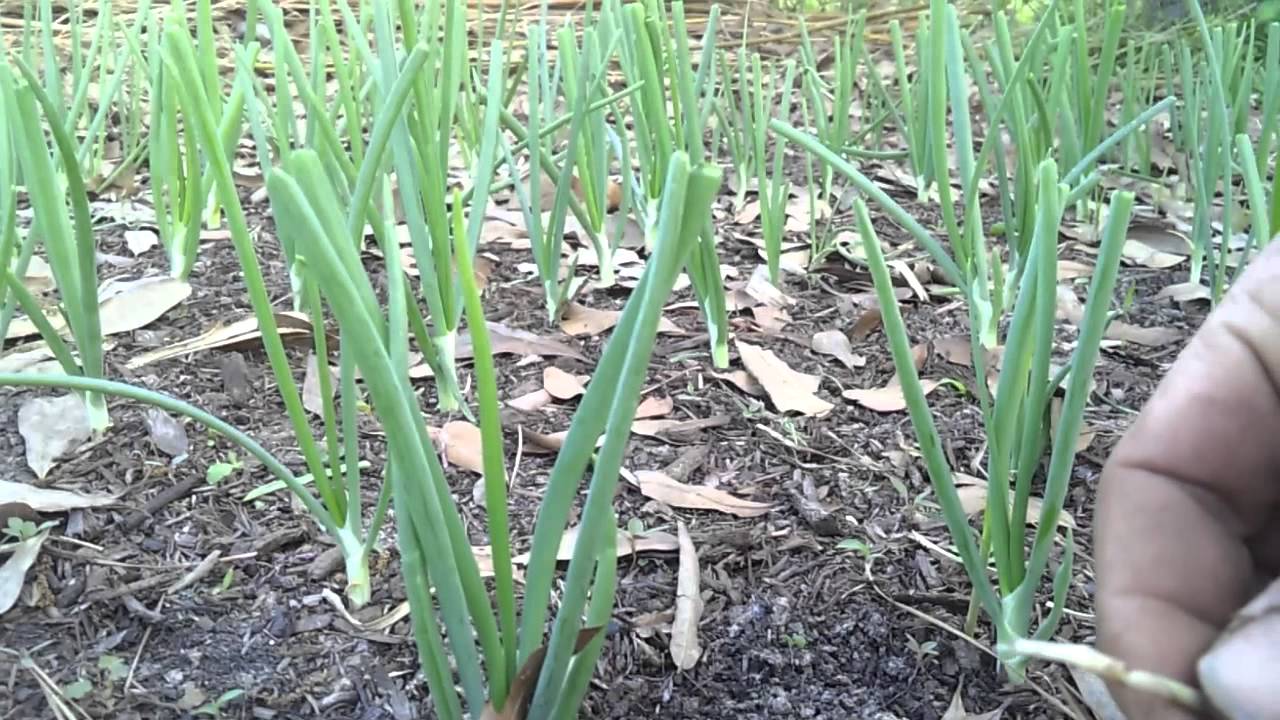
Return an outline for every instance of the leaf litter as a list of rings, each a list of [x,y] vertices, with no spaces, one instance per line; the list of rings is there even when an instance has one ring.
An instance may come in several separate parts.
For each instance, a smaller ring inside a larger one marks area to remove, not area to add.
[[[82,397],[75,392],[55,397],[33,397],[24,401],[18,411],[17,424],[18,430],[24,441],[26,462],[39,479],[45,479],[58,460],[85,443],[92,435],[86,410]]]
[[[680,520],[678,527],[679,564],[677,574],[676,602],[669,649],[674,663],[679,670],[688,670],[695,666],[702,653],[698,635],[698,627],[703,611],[703,602],[700,589],[700,572],[698,554],[684,522]]]
[[[27,572],[37,558],[41,547],[50,534],[47,529],[34,536],[18,542],[6,562],[0,566],[0,616],[5,613],[14,606],[20,596]]]
[[[821,416],[831,411],[835,406],[815,394],[821,383],[821,377],[795,371],[772,351],[739,340],[734,342],[744,366],[764,389],[779,412],[796,412],[810,416]]]
[[[717,488],[687,484],[671,477],[663,471],[643,470],[632,473],[634,483],[644,496],[672,507],[715,511],[743,518],[759,517],[768,513],[772,508],[771,504],[743,499]]]

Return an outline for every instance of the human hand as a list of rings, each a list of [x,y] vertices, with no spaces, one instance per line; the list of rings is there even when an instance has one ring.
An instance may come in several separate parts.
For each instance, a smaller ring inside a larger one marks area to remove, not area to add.
[[[1180,355],[1135,422],[1116,447],[1103,470],[1094,522],[1097,583],[1098,648],[1135,668],[1158,673],[1201,688],[1228,718],[1280,718],[1280,582],[1272,583],[1280,573],[1280,241],[1260,253]],[[1130,720],[1192,718],[1191,714],[1145,694],[1113,686],[1114,696]],[[1262,617],[1251,626],[1223,634],[1236,615],[1250,601],[1247,615]]]

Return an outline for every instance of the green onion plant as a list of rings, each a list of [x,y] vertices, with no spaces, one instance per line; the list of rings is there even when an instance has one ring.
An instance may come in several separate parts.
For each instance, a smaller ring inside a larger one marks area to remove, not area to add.
[[[337,211],[340,202],[313,152],[301,149],[269,177],[269,194],[280,225],[297,228],[299,253],[309,286],[319,287],[349,345],[388,440],[388,481],[392,488],[400,549],[419,654],[438,717],[477,717],[483,708],[504,709],[507,703],[527,703],[529,718],[571,717],[581,702],[605,636],[600,631],[610,615],[616,578],[616,522],[612,504],[629,430],[665,301],[686,258],[697,243],[720,181],[718,168],[692,167],[684,154],[673,155],[661,203],[659,233],[648,267],[616,328],[553,469],[535,528],[524,605],[518,623],[510,559],[506,482],[495,374],[465,235],[454,235],[468,323],[477,354],[476,376],[483,441],[486,513],[494,561],[496,593],[491,597],[484,588],[468,535],[421,417],[418,400],[408,381],[407,312],[395,253],[386,253],[389,303],[384,313],[350,238],[349,228],[359,227],[357,204],[345,220]],[[545,628],[557,550],[587,465],[594,466],[578,536],[548,640]],[[545,655],[534,686],[514,695],[517,671],[536,652]],[[454,688],[455,667],[462,696]]]
[[[70,135],[55,103],[40,83],[35,71],[18,56],[0,69],[0,106],[6,108],[6,124],[10,123],[12,146],[33,213],[33,224],[20,250],[18,267],[0,266],[8,293],[32,321],[66,373],[102,379],[104,370],[102,329],[99,314],[96,244],[86,189],[74,139]],[[39,302],[23,284],[21,274],[33,248],[33,237],[45,254],[59,295],[58,311],[75,344],[79,358],[74,357],[58,329],[49,320]],[[105,398],[100,393],[83,392],[88,424],[93,433],[102,433],[111,425]],[[1,219],[0,254],[10,255],[17,244],[11,206],[7,219]],[[12,182],[14,166],[10,162],[6,173]],[[46,123],[54,145],[51,149],[45,130]],[[20,78],[13,75],[12,65],[19,69]],[[12,197],[11,187],[0,191]]]
[[[752,70],[749,103],[753,133],[753,153],[757,160],[757,196],[759,205],[761,230],[770,282],[780,284],[780,259],[790,188],[784,165],[785,154],[782,146],[773,145],[772,167],[764,161],[769,137],[768,129],[770,120],[775,117],[789,121],[796,66],[795,59],[788,59],[784,64],[783,80],[779,84],[773,68],[763,73],[760,55],[753,54],[751,60]],[[766,75],[770,78],[767,83],[761,79]],[[774,114],[775,102],[778,111]]]
[[[194,135],[225,216],[272,372],[309,473],[319,493],[319,500],[296,478],[279,478],[297,495],[319,525],[335,540],[346,562],[347,596],[357,606],[368,601],[370,594],[368,559],[390,497],[385,490],[367,530],[363,529],[359,469],[355,451],[355,414],[354,367],[348,360],[340,363],[342,414],[338,418],[330,401],[324,406],[324,450],[316,443],[296,380],[277,329],[274,308],[266,290],[261,269],[234,178],[224,132],[227,123],[219,124],[215,101],[201,80],[201,62],[188,27],[177,13],[166,16],[162,50],[166,71],[174,80],[183,127]],[[412,80],[428,59],[425,49],[418,48],[406,58],[401,76],[379,113],[384,151],[392,127],[406,103]],[[319,315],[319,288],[303,286],[303,296],[312,315],[316,354],[324,395],[328,396],[328,354],[326,331]],[[371,178],[380,167],[380,160],[369,164],[365,174]],[[373,187],[373,182],[365,182],[366,192]]]

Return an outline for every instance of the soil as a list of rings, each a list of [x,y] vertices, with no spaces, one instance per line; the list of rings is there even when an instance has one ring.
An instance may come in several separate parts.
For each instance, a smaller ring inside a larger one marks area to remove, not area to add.
[[[634,436],[626,468],[660,470],[691,449],[706,448],[705,462],[688,479],[774,506],[766,516],[750,519],[664,506],[623,482],[616,504],[619,520],[672,531],[683,521],[699,553],[704,610],[700,627],[702,656],[691,670],[676,670],[667,647],[677,579],[676,553],[641,553],[620,559],[617,608],[583,718],[790,718],[882,720],[942,718],[957,693],[970,713],[1000,711],[1003,718],[1061,718],[1079,712],[1078,691],[1062,669],[1036,664],[1027,685],[1007,686],[989,650],[992,640],[985,622],[972,640],[959,633],[968,607],[968,583],[950,548],[905,412],[879,413],[840,398],[844,389],[881,387],[893,376],[892,358],[878,328],[853,340],[852,351],[866,362],[851,369],[809,347],[819,330],[850,331],[867,310],[871,285],[867,275],[834,254],[807,274],[786,277],[789,321],[779,330],[762,326],[748,309],[733,313],[735,339],[769,348],[795,370],[822,376],[820,394],[836,406],[821,419],[786,415],[715,376],[697,310],[673,310],[668,316],[687,333],[661,336],[645,387],[674,401],[673,419],[728,418],[723,424],[666,439]],[[244,494],[268,479],[252,462],[215,485],[206,481],[206,468],[227,458],[230,444],[189,423],[190,455],[177,465],[150,440],[141,405],[112,401],[113,426],[105,439],[63,460],[43,482],[28,471],[16,420],[18,408],[34,391],[0,391],[0,473],[6,480],[116,494],[118,506],[67,513],[29,572],[23,596],[0,624],[0,647],[23,654],[0,653],[0,719],[53,718],[39,676],[62,688],[84,679],[93,686],[77,703],[91,718],[182,718],[230,690],[244,693],[221,708],[221,718],[432,718],[407,619],[375,632],[350,623],[325,595],[345,589],[341,571],[322,572],[331,545],[286,492],[243,503]],[[250,314],[234,249],[226,239],[209,239],[201,248],[189,298],[143,329],[115,336],[107,375],[177,396],[231,422],[297,470],[300,456],[261,348],[201,352],[129,370],[129,358]],[[1076,526],[1077,558],[1061,638],[1089,641],[1092,631],[1091,516],[1099,467],[1204,314],[1204,307],[1155,299],[1160,288],[1187,280],[1185,267],[1157,271],[1125,266],[1116,298],[1133,297],[1125,321],[1178,329],[1181,339],[1154,349],[1120,342],[1103,350],[1087,422],[1095,437],[1078,461],[1066,507]],[[539,387],[547,364],[574,373],[590,373],[608,336],[572,338],[547,325],[538,285],[518,268],[528,253],[494,242],[482,248],[493,260],[484,300],[489,319],[576,347],[588,361],[499,355],[500,398],[507,401]],[[955,379],[929,396],[954,467],[971,471],[985,452],[981,416],[971,392],[973,371],[933,351],[922,366],[922,377]],[[963,307],[953,300],[934,297],[902,304],[915,343],[968,333]],[[513,538],[525,550],[551,455],[522,454],[512,497]],[[405,599],[391,529],[373,561],[373,601],[355,616],[362,624],[390,612]],[[749,238],[756,224],[737,224],[728,194],[717,205],[723,261],[745,280],[760,261]],[[288,281],[266,207],[246,196],[272,298],[282,311],[289,305]],[[476,475],[455,467],[448,470],[463,517],[482,528],[483,510],[472,497]],[[531,431],[565,430],[575,407],[569,400],[521,420]],[[368,423],[361,434],[361,455],[376,478],[385,454],[376,426]],[[102,267],[105,276],[165,273],[162,254],[152,249],[127,268]],[[128,258],[120,224],[103,221],[100,252]],[[620,309],[626,292],[595,290],[578,299],[592,308]],[[429,424],[442,426],[430,380],[418,381]],[[168,594],[166,589],[216,553],[213,563],[190,587]],[[901,229],[877,214],[875,225],[891,245],[907,242]],[[908,203],[929,228],[941,225],[931,206]],[[837,209],[827,233],[854,225],[848,211]],[[291,359],[300,379],[307,348],[293,347]],[[1080,243],[1068,243],[1068,257],[1089,261]],[[1064,349],[1074,332],[1063,325]],[[853,539],[867,552],[845,549]]]

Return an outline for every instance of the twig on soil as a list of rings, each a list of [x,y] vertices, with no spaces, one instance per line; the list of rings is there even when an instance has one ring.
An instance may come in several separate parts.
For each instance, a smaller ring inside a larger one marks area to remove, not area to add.
[[[136,530],[162,508],[187,496],[204,480],[194,475],[163,490],[146,503],[142,508],[126,517],[123,526],[126,531],[132,531]]]
[[[115,588],[102,591],[91,595],[78,605],[77,612],[85,610],[90,606],[97,603],[117,599],[126,595],[138,593],[158,587],[172,580],[175,571],[162,571],[161,573]]]
[[[189,587],[202,579],[209,574],[219,559],[221,552],[215,550],[208,555],[201,562],[186,575],[167,589],[165,594],[173,594]]]

